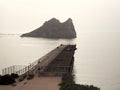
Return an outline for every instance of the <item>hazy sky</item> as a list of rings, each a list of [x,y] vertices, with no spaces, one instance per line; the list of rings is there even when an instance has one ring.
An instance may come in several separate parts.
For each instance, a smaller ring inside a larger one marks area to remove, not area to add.
[[[70,17],[71,18],[72,18],[77,32],[90,32],[95,31],[99,32],[103,31],[107,32],[116,31],[120,31],[120,0],[0,0],[0,33],[5,33],[9,32],[10,33],[21,33],[31,31],[37,28],[43,24],[44,22],[45,21],[50,19],[54,17],[59,19],[62,23],[63,22]]]

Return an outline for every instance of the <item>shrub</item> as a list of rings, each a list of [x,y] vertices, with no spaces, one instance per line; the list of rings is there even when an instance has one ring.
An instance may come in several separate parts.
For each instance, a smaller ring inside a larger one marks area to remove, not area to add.
[[[74,76],[68,73],[68,74],[63,75],[62,78],[62,82],[58,85],[60,85],[60,90],[101,90],[99,88],[92,86],[94,85],[89,85],[91,86],[85,85],[75,84],[74,80]]]
[[[18,80],[19,80],[19,82],[23,81],[27,76],[25,73],[24,75],[20,76]]]
[[[19,80],[18,78],[19,82],[20,82],[24,80],[26,78],[20,77],[19,76]]]
[[[35,74],[28,74],[27,80],[29,80],[33,79],[34,75]]]
[[[13,87],[17,85],[15,84],[14,82],[12,85]]]
[[[0,85],[7,85],[15,83],[15,79],[10,75],[6,74],[6,75],[0,77]]]
[[[19,75],[17,74],[12,73],[11,76],[11,77],[15,79],[19,77]]]

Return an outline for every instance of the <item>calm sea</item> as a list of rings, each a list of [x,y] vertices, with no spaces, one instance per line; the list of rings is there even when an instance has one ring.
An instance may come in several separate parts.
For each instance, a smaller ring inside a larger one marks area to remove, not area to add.
[[[75,44],[77,45],[77,49],[75,54],[75,58],[74,69],[75,79],[76,83],[85,84],[92,84],[101,88],[101,90],[120,90],[120,33],[114,32],[107,33],[100,32],[98,33],[79,33],[79,37],[78,35],[77,39],[54,39],[32,38],[22,38],[18,36],[20,35],[0,35],[0,72],[2,68],[3,68],[14,65],[28,65],[41,57],[46,54],[50,51],[56,47],[61,44]]]

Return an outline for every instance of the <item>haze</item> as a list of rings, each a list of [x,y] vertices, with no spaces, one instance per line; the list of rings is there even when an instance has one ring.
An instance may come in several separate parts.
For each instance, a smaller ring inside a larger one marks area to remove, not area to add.
[[[116,32],[120,31],[120,0],[0,0],[0,33],[23,33],[31,31],[39,27],[46,21],[54,17],[58,19],[62,22],[63,22],[70,17],[71,18],[73,19],[74,24],[77,31],[77,33],[82,32]]]

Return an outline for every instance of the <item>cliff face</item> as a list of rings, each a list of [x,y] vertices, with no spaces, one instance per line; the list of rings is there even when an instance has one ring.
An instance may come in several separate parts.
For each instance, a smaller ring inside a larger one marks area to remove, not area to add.
[[[60,21],[54,18],[50,19],[50,20],[45,22],[42,26],[31,32],[21,35],[23,37],[37,37],[52,38],[76,38],[76,34],[72,20],[72,19],[69,18],[68,20],[63,23],[60,23]]]

